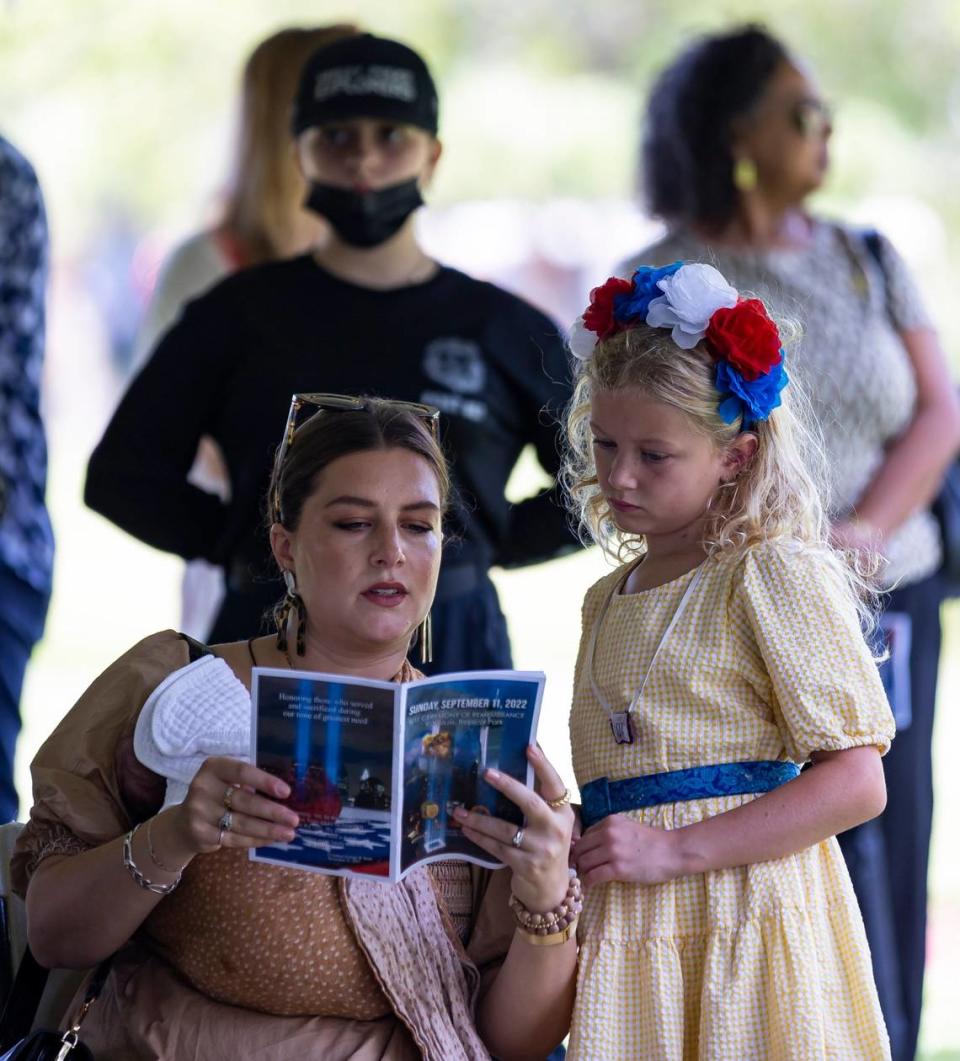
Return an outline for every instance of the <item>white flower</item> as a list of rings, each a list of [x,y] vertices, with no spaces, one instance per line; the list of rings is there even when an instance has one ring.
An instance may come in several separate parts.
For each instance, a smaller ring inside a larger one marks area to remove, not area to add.
[[[568,344],[571,351],[578,360],[589,361],[592,357],[598,338],[596,334],[585,326],[582,315],[572,325]]]
[[[691,349],[704,337],[710,318],[719,308],[731,308],[737,304],[738,293],[713,266],[697,263],[684,265],[673,274],[660,280],[657,285],[664,293],[650,302],[646,322],[653,327],[671,327],[673,341],[682,349]]]

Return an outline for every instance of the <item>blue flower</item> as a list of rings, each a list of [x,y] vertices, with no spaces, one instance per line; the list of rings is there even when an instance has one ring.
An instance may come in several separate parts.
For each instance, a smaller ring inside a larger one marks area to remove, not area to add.
[[[641,266],[635,271],[632,278],[633,289],[632,293],[619,295],[614,298],[614,317],[619,323],[626,324],[639,319],[645,322],[650,302],[662,294],[657,285],[659,281],[674,274],[684,263],[679,260],[667,266],[659,268]]]
[[[718,361],[715,380],[721,399],[718,411],[725,423],[732,423],[741,415],[745,425],[767,419],[772,411],[781,404],[780,393],[789,381],[784,364],[785,356],[781,350],[781,361],[765,374],[752,381],[747,380],[726,361]]]

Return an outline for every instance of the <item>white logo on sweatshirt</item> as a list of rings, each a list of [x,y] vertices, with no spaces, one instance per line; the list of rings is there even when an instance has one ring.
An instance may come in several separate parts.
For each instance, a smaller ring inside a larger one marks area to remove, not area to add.
[[[423,371],[431,380],[461,394],[476,394],[482,391],[486,382],[486,367],[480,346],[475,342],[455,337],[441,337],[431,341],[425,348],[423,362]]]

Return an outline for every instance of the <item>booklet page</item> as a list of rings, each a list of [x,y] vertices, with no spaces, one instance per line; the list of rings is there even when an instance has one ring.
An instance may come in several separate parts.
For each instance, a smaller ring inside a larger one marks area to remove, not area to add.
[[[403,708],[403,780],[401,874],[419,862],[451,857],[464,858],[492,867],[502,864],[466,838],[452,812],[459,807],[522,824],[521,810],[483,779],[484,771],[490,766],[526,784],[532,784],[532,771],[526,757],[526,747],[534,737],[544,681],[542,674],[532,672],[488,671],[437,676],[405,685]]]
[[[339,875],[363,874],[386,878],[390,876],[394,717],[399,685],[344,677],[258,668],[254,670],[252,756],[257,765],[287,782],[293,791],[286,803],[301,817],[294,841],[261,846],[251,851],[251,858]]]

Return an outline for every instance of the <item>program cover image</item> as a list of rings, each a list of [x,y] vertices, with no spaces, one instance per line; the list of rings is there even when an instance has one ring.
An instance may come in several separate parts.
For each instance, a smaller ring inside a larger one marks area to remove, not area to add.
[[[458,807],[522,824],[522,814],[518,807],[484,780],[484,772],[489,766],[531,785],[533,772],[526,757],[526,747],[536,729],[543,676],[518,672],[468,672],[410,683],[405,688],[403,727],[403,803],[400,823],[402,872],[419,862],[444,857],[466,858],[492,867],[500,864],[488,853],[466,838],[453,814]]]
[[[336,874],[352,872],[387,878],[390,874],[395,687],[394,683],[334,681],[319,676],[261,669],[255,676],[257,709],[253,717],[253,743],[257,765],[289,783],[292,795],[284,802],[301,817],[293,842],[259,846],[253,858]]]
[[[465,837],[453,813],[460,807],[522,824],[522,812],[483,779],[489,766],[529,786],[534,777],[525,752],[535,733],[545,678],[540,672],[490,671],[442,675],[402,684],[313,672],[254,668],[251,690],[251,762],[289,783],[292,794],[283,802],[301,817],[292,842],[259,845],[249,851],[249,858],[324,873],[396,881],[419,862],[460,857],[494,867],[500,863]]]

